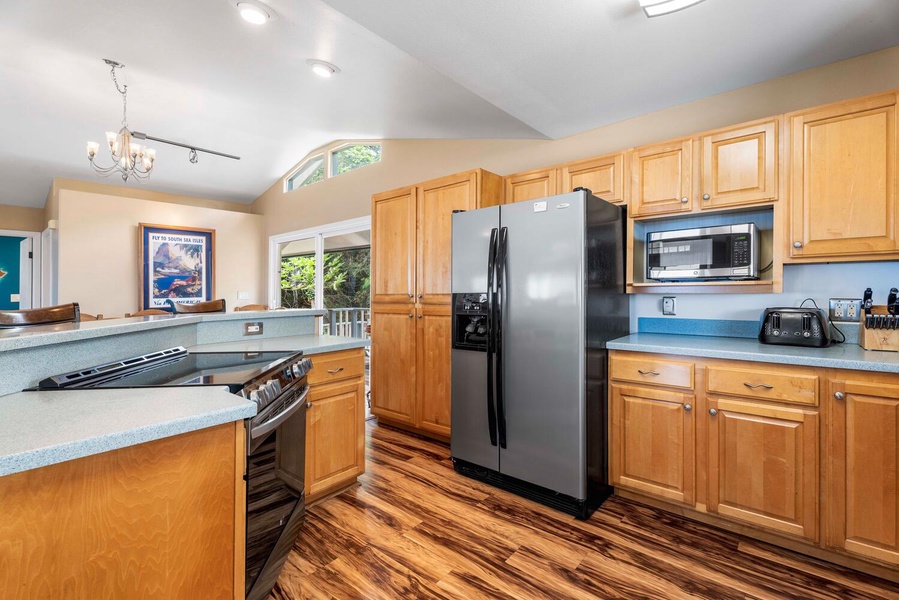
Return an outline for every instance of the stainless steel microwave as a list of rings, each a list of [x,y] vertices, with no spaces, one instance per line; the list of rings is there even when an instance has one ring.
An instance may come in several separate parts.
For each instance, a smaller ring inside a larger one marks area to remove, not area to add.
[[[645,248],[645,261],[648,279],[666,281],[723,279],[739,280],[746,279],[759,279],[759,229],[752,223],[732,225],[647,233]]]

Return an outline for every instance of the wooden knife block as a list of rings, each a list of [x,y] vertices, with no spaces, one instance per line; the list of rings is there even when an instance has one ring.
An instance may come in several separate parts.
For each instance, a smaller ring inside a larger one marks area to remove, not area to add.
[[[865,314],[863,312],[862,317],[860,322],[859,345],[866,350],[889,351],[899,351],[899,329],[894,330],[880,329],[867,329],[865,326]],[[889,314],[886,305],[876,305],[872,307],[872,314]]]

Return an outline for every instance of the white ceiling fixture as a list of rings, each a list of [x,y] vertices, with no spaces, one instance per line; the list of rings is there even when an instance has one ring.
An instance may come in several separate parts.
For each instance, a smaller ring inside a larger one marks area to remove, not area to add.
[[[92,168],[100,175],[108,176],[114,173],[120,174],[123,181],[127,181],[129,177],[134,177],[139,180],[144,180],[148,178],[154,166],[156,153],[154,149],[150,149],[132,141],[132,134],[127,125],[127,85],[120,87],[116,75],[116,69],[124,68],[124,65],[109,59],[104,59],[105,63],[111,67],[111,76],[118,92],[122,95],[123,107],[122,127],[117,134],[111,131],[106,132],[108,148],[113,161],[112,165],[108,167],[101,167],[94,161],[100,145],[92,141],[87,143],[87,154]]]
[[[639,0],[640,5],[643,9],[647,17],[654,17],[679,11],[704,1],[705,0]]]
[[[340,69],[334,64],[324,61],[316,59],[307,59],[307,64],[311,66],[313,72],[317,75],[324,78],[329,78],[333,75],[339,73]]]
[[[263,25],[273,17],[273,11],[268,7],[260,2],[243,0],[245,1],[238,2],[236,6],[239,11],[242,18],[248,22],[257,25]]]

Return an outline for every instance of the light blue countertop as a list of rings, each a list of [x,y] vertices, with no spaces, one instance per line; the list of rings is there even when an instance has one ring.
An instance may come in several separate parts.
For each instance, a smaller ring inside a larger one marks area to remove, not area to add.
[[[21,349],[68,342],[85,340],[121,334],[201,323],[223,321],[288,318],[289,317],[313,317],[325,315],[327,311],[311,309],[290,309],[271,311],[246,311],[223,313],[168,315],[87,321],[20,328],[0,329],[0,351]]]
[[[317,335],[299,335],[257,339],[248,338],[244,340],[196,345],[186,348],[190,352],[252,352],[275,351],[302,351],[307,355],[313,355],[328,352],[366,347],[370,345],[370,340],[343,336]]]
[[[256,404],[228,392],[226,387],[187,386],[162,388],[108,389],[20,392],[0,397],[0,476],[32,469],[180,434],[251,417],[256,414]]]
[[[608,342],[607,349],[699,357],[728,359],[819,367],[892,373],[899,373],[899,352],[867,351],[856,344],[836,344],[826,348],[813,348],[762,344],[753,339],[647,333],[636,333]]]

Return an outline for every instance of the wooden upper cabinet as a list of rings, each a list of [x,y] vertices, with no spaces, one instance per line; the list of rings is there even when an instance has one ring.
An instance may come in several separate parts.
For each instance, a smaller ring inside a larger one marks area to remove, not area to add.
[[[372,302],[412,302],[415,282],[416,220],[416,195],[414,187],[407,187],[374,195],[372,205],[372,236],[373,240],[371,256],[372,268]]]
[[[789,115],[791,149],[790,154],[790,257],[795,258],[850,257],[858,261],[868,254],[873,258],[885,258],[879,255],[899,252],[897,216],[897,145],[896,94],[891,93],[826,106]]]
[[[587,188],[596,196],[610,202],[618,204],[625,202],[625,156],[622,152],[565,164],[561,170],[560,193],[568,193],[579,187]]]
[[[895,385],[895,379],[866,372],[843,372],[828,381],[828,401],[832,407],[830,431],[825,464],[828,487],[825,494],[827,532],[826,541],[829,546],[860,556],[899,566],[899,445],[899,385]]]
[[[692,141],[687,139],[633,149],[630,155],[630,176],[631,180],[630,203],[630,213],[634,216],[644,216],[669,213],[690,212],[692,208]]]
[[[701,149],[700,204],[703,209],[758,203],[776,200],[778,196],[778,124],[776,120],[769,120],[764,122],[710,133],[700,138]]]
[[[555,168],[550,168],[513,174],[505,178],[505,195],[506,203],[511,203],[537,199],[552,196],[560,193],[559,182],[559,170]]]
[[[427,182],[418,187],[418,259],[416,301],[422,303],[449,303],[451,296],[451,269],[452,215],[454,210],[471,210],[477,208],[477,175],[472,171]]]
[[[416,330],[415,307],[410,305],[399,305],[383,306],[373,305],[371,312],[372,327],[371,336],[371,410],[374,415],[396,422],[412,425],[414,421],[414,410],[416,394]]]
[[[814,409],[788,408],[756,402],[709,397],[708,401],[709,411],[708,480],[708,509],[722,516],[777,532],[815,540],[818,535],[818,411]]]
[[[417,371],[419,405],[416,423],[420,428],[443,437],[450,437],[451,428],[450,357],[452,337],[451,306],[423,306],[418,310],[417,321]]]
[[[694,455],[695,449],[693,395],[682,392],[613,384],[610,388],[610,476],[613,485],[625,487],[661,498],[692,505],[694,501]]]

